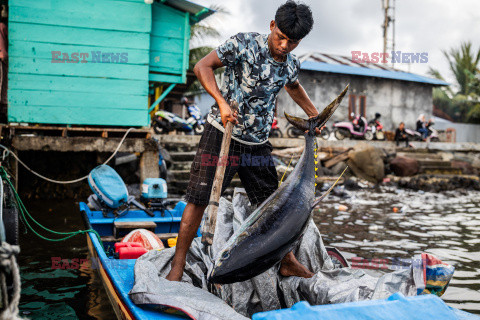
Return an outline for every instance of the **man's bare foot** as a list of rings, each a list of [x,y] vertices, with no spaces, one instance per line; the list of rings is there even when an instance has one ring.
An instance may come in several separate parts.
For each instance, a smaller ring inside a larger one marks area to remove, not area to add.
[[[300,263],[295,257],[292,252],[289,252],[283,259],[281,263],[281,266],[279,271],[281,275],[285,277],[290,276],[294,276],[306,278],[310,278],[314,276],[314,273],[313,273]]]
[[[172,281],[181,281],[183,274],[184,269],[185,267],[185,263],[177,263],[173,261],[171,263],[171,269],[169,273],[166,277],[167,280]]]

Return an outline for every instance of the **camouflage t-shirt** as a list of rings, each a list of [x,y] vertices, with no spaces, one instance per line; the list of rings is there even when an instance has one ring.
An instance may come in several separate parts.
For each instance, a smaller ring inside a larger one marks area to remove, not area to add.
[[[300,66],[298,59],[293,54],[288,54],[284,62],[275,61],[270,53],[267,41],[269,36],[256,33],[238,33],[219,46],[216,51],[220,60],[226,68],[224,75],[224,81],[220,89],[227,102],[234,100],[239,103],[238,116],[238,124],[233,127],[232,137],[248,143],[264,143],[268,138],[273,120],[276,97],[279,92],[285,85],[292,84],[297,80]],[[222,124],[218,105],[215,103],[210,112],[210,117]]]

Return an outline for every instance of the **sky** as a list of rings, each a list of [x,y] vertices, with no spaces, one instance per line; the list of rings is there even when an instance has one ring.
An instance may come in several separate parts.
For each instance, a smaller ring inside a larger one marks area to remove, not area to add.
[[[428,63],[396,63],[395,68],[419,74],[425,75],[430,67],[438,69],[446,80],[451,83],[454,79],[442,50],[459,47],[462,42],[471,41],[475,52],[480,48],[480,0],[460,0],[456,1],[438,0],[396,0],[395,11],[395,51],[420,53],[428,52]],[[370,53],[383,51],[383,13],[381,0],[304,0],[303,2],[311,7],[315,23],[311,32],[292,53],[299,55],[314,51],[348,56],[352,56],[352,50]],[[286,0],[192,0],[207,7],[213,4],[222,5],[231,14],[215,14],[207,20],[221,32],[221,38],[207,41],[213,46],[218,45],[229,37],[239,32],[250,32],[269,33],[269,22],[274,19],[275,11]]]

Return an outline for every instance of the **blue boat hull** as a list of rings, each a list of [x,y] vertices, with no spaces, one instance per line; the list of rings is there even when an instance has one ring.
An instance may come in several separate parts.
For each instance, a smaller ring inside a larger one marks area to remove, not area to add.
[[[271,311],[254,314],[252,320],[286,320],[309,319],[379,319],[388,320],[399,319],[399,314],[401,319],[427,319],[420,314],[430,312],[438,319],[480,320],[478,316],[446,306],[442,300],[433,295],[424,295],[405,298],[396,294],[386,300],[380,300],[356,302],[333,305],[315,306],[311,307],[305,302],[300,302],[289,309]],[[105,248],[114,244],[104,240],[103,246],[94,232],[90,232],[87,236],[88,247],[92,260],[92,267],[96,268],[118,319],[136,320],[153,319],[169,320],[189,318],[186,314],[168,307],[156,306],[140,306],[133,303],[128,295],[134,284],[134,267],[136,260],[132,259],[115,259],[107,255]],[[178,232],[180,221],[184,206],[179,206],[176,212],[171,212],[162,217],[160,211],[155,211],[155,216],[151,217],[141,210],[132,210],[126,215],[115,219],[115,221],[131,222],[136,221],[154,221],[157,225],[155,234],[165,234]],[[112,236],[114,217],[104,217],[101,211],[91,211],[86,204],[82,202],[80,208],[86,227],[96,230],[102,238]],[[336,258],[342,266],[347,264],[339,252],[330,248],[329,255]]]
[[[134,284],[134,271],[135,259],[122,259],[124,260],[110,258],[105,251],[106,250],[93,231],[87,234],[87,242],[89,251],[92,261],[92,267],[96,268],[114,310],[118,319],[137,320],[142,319],[155,319],[164,320],[185,319],[185,315],[182,316],[181,313],[170,308],[165,308],[162,312],[149,306],[139,306],[133,303],[128,295]],[[151,217],[139,210],[133,210],[128,215],[114,220],[119,222],[146,221],[153,221],[157,223],[157,228],[154,233],[169,233],[178,232],[179,225],[183,208],[180,208],[181,212],[171,215],[166,214],[164,218],[159,211],[155,211],[155,217]],[[105,218],[100,211],[91,211],[86,204],[82,202],[80,208],[86,227],[94,229],[103,237],[112,235],[113,223],[113,218]]]

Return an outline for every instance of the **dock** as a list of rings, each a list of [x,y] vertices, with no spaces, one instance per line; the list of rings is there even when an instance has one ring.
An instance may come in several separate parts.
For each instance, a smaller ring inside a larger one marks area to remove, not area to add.
[[[76,166],[90,168],[81,173],[85,175],[97,165],[102,163],[117,150],[121,153],[130,153],[139,155],[139,168],[140,182],[146,178],[159,176],[159,145],[152,135],[152,128],[135,128],[130,131],[120,146],[120,142],[127,132],[129,128],[121,128],[42,126],[1,125],[0,130],[3,143],[9,146],[16,155],[33,169],[38,169],[41,173],[54,179],[65,180],[80,178],[74,175],[79,173],[78,170],[73,170]],[[72,171],[71,175],[66,173],[60,177],[55,175],[55,170],[45,169],[45,165],[35,163],[34,159],[45,158],[52,162],[52,154],[55,162],[71,161]],[[20,179],[19,170],[26,170],[19,167],[18,161],[13,161],[12,165],[14,169],[17,186]],[[90,154],[89,160],[79,156],[79,154]],[[82,163],[88,161],[90,163]]]

